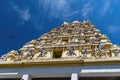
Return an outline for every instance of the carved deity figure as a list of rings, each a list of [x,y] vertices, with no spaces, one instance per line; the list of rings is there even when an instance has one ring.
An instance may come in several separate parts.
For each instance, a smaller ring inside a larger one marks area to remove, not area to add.
[[[99,42],[97,46],[98,50],[104,49],[103,48],[104,46],[100,43]]]
[[[117,57],[118,57],[120,52],[119,51],[118,49],[115,49],[114,53],[116,58]]]
[[[20,61],[22,57],[21,55],[17,56],[16,55],[15,61]]]
[[[72,42],[75,42],[75,36],[71,36],[70,39]]]
[[[0,57],[1,61],[6,61],[8,57],[8,56],[9,55],[5,54]]]
[[[77,28],[76,28],[73,33],[75,34],[79,34],[79,32]]]
[[[84,25],[86,29],[89,29],[89,26],[85,24],[86,25]]]
[[[89,40],[89,43],[93,44],[95,41],[95,39],[93,38]]]
[[[92,56],[94,57],[98,57],[96,56],[97,54],[96,55],[97,51],[97,47],[95,47],[92,51]]]
[[[69,48],[67,53],[65,53],[69,56],[71,56],[75,55],[76,57],[76,53],[74,51],[74,47],[70,47],[72,48]]]
[[[30,50],[28,55],[27,58],[28,60],[32,59],[32,58],[34,55],[34,51],[32,50]]]
[[[60,38],[58,37],[56,37],[55,40],[56,44],[58,42],[60,42]]]
[[[80,37],[82,35],[83,37],[83,33],[81,29],[80,28],[79,33]]]
[[[90,29],[92,30],[87,31],[87,34],[93,34],[94,33],[94,29]]]
[[[101,35],[97,34],[95,36],[98,41],[100,37],[100,36]]]
[[[103,56],[104,54],[104,52],[102,50],[104,46],[100,43],[98,43],[97,48],[99,57]]]
[[[32,59],[33,55],[33,53],[31,49],[27,49],[23,51],[23,58],[27,58],[28,60]]]
[[[67,35],[67,30],[64,30],[62,31],[61,32],[62,35]]]
[[[47,55],[47,51],[44,47],[43,49],[42,47],[40,55],[37,57],[45,57],[46,53]]]
[[[29,54],[30,54],[29,50],[25,50],[24,52],[23,50],[23,56],[25,57]]]
[[[87,56],[88,52],[86,48],[83,52],[83,58],[87,58]]]

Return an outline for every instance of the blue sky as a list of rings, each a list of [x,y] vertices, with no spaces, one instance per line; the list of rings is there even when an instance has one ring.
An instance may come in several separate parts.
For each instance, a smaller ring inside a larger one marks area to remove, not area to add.
[[[100,31],[108,36],[112,43],[120,45],[120,36],[119,38],[120,30],[120,0],[0,0],[0,55],[1,55],[10,51],[11,50],[17,50],[23,46],[24,44],[33,39],[37,39],[39,37],[43,34],[50,31],[51,29],[59,26],[65,21],[69,22],[69,23],[75,20],[84,21],[82,20],[87,20],[89,19],[96,27],[96,28],[100,29]]]

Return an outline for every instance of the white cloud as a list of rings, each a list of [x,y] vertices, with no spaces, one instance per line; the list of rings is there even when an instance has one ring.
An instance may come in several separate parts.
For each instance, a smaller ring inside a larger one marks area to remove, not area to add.
[[[94,9],[92,5],[91,6],[91,2],[87,3],[83,6],[83,7],[81,11],[82,17],[87,18],[89,15],[93,10]]]
[[[79,11],[74,11],[69,14],[64,16],[66,17],[66,18],[74,15],[79,13]]]
[[[19,11],[21,19],[25,20],[23,21],[28,21],[29,20],[31,16],[29,12],[29,9],[25,9],[27,10],[23,10]]]
[[[17,12],[20,17],[20,19],[21,19],[23,24],[25,24],[23,23],[27,21],[30,20],[31,16],[29,12],[29,8],[21,9],[13,2],[11,2],[12,4],[12,9],[16,12]]]
[[[103,7],[101,7],[100,14],[100,16],[104,16],[108,11],[110,9],[111,1],[112,0],[105,0],[105,4],[104,2]]]
[[[120,33],[120,27],[118,26],[111,26],[113,25],[110,26],[107,28],[108,32],[113,34],[114,35]]]
[[[42,0],[44,1],[39,0],[39,4],[41,8],[42,5],[43,11],[45,13],[50,13],[48,14],[50,17],[59,18],[63,18],[61,19],[67,18],[73,15],[78,13],[78,11],[73,11],[70,5],[71,2],[67,0]]]

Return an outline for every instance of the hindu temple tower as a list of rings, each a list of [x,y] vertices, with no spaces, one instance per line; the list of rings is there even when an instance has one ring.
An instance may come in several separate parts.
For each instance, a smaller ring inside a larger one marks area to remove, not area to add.
[[[81,22],[77,21],[73,21],[75,22],[69,23],[65,22],[61,25],[58,27],[53,29],[49,32],[44,34],[37,39],[27,42],[23,47],[18,50],[13,50],[5,54],[0,57],[0,80],[120,80],[120,47],[116,45],[111,43],[111,42],[107,36],[102,34],[99,29],[95,29],[97,28],[89,21],[85,21]]]

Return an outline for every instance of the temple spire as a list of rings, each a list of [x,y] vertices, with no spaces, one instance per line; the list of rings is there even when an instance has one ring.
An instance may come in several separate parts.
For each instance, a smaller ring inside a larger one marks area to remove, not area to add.
[[[0,59],[0,62],[13,62],[11,63],[18,62],[23,62],[38,61],[40,62],[48,60],[53,60],[68,61],[72,59],[73,61],[76,60],[96,60],[97,62],[98,58],[100,60],[111,59],[115,59],[120,57],[119,52],[120,54],[120,50],[119,46],[112,44],[107,36],[101,33],[100,30],[96,29],[94,25],[88,20],[86,21],[81,22],[77,21],[74,21],[71,23],[64,22],[60,27],[52,29],[51,31],[42,35],[42,36],[35,40],[32,40],[24,45],[23,46],[22,48],[18,50],[19,51],[13,50],[11,51],[6,54],[2,55]]]

